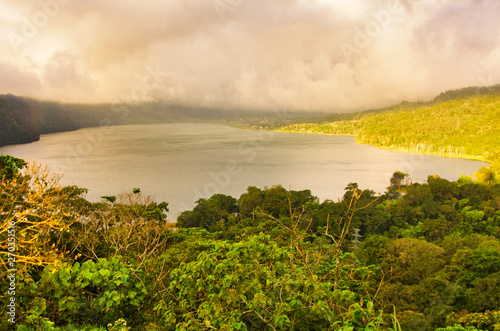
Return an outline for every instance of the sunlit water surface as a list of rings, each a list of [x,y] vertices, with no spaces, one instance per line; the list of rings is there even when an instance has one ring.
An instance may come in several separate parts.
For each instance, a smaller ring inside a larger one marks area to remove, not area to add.
[[[169,219],[174,221],[180,211],[193,208],[195,200],[209,197],[215,193],[227,194],[237,198],[250,186],[265,187],[279,184],[294,190],[310,189],[320,200],[341,198],[348,183],[355,182],[363,189],[370,189],[379,193],[384,192],[394,171],[401,170],[410,174],[413,181],[424,182],[428,175],[435,174],[450,180],[457,180],[462,174],[470,175],[486,164],[478,161],[394,152],[355,143],[354,137],[344,136],[308,135],[243,130],[221,125],[209,124],[157,124],[153,125],[134,125],[84,129],[78,131],[43,135],[40,141],[28,144],[0,147],[0,154],[6,154],[47,165],[51,171],[64,175],[61,180],[63,184],[74,184],[88,189],[87,199],[100,202],[100,196],[113,195],[139,187],[143,193],[154,196],[157,201],[169,202]]]

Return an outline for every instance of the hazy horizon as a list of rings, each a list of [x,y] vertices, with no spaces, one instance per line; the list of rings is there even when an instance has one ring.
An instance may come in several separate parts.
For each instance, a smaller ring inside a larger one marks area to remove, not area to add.
[[[84,103],[143,102],[157,100],[179,105],[208,108],[337,112],[362,110],[390,105],[403,101],[429,100],[446,90],[471,86],[491,86],[500,81],[500,2],[492,0],[437,1],[427,0],[370,1],[369,5],[360,0],[279,0],[268,2],[261,0],[217,0],[149,1],[145,3],[130,1],[88,1],[58,0],[26,1],[0,0],[0,35],[4,42],[0,44],[0,94],[11,93],[40,99]]]

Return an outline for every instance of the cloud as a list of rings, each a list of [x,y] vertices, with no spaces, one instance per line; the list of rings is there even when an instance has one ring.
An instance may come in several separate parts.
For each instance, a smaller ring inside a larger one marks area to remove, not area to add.
[[[28,91],[35,92],[40,91],[42,85],[40,80],[38,76],[31,71],[27,70],[23,70],[18,67],[8,63],[4,63],[0,62],[0,71],[1,75],[0,84],[0,94],[7,94],[7,93],[24,95],[29,96]]]
[[[93,89],[93,83],[90,77],[80,69],[77,66],[76,57],[71,54],[67,51],[57,51],[49,58],[44,68],[44,79],[51,87],[60,88],[68,85],[82,89],[82,92],[87,92]]]
[[[142,3],[131,0],[86,1],[53,0],[25,1],[3,0],[3,6],[16,15],[0,16],[4,37],[9,30],[21,35],[26,21],[36,24],[36,18],[50,2],[55,9],[44,24],[37,27],[38,32],[17,50],[0,45],[0,62],[11,68],[3,84],[13,83],[21,94],[71,101],[95,102],[100,101],[113,101],[134,90],[151,68],[158,67],[164,75],[161,84],[154,90],[148,91],[148,96],[176,103],[227,108],[266,109],[275,107],[296,110],[349,111],[386,105],[405,100],[429,99],[446,89],[499,81],[500,5],[497,0],[414,0],[333,1],[323,0],[182,0],[154,0]],[[31,80],[42,85],[34,89],[27,82]]]

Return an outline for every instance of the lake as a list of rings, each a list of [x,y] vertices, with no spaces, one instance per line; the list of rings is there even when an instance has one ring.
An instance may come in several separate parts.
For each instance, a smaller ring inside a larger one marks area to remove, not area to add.
[[[411,154],[378,149],[372,146],[356,144],[354,137],[345,136],[312,135],[258,131],[249,131],[216,124],[174,124],[130,125],[83,129],[77,131],[42,135],[40,141],[28,144],[0,147],[0,154],[6,154],[47,165],[51,171],[63,175],[61,182],[66,185],[72,184],[89,189],[87,199],[100,202],[100,196],[113,195],[139,187],[144,194],[153,195],[157,201],[169,202],[169,220],[174,221],[180,211],[192,208],[198,198],[208,198],[215,193],[222,193],[238,198],[248,186],[267,187],[279,184],[288,189],[298,190],[309,189],[322,200],[342,198],[345,187],[352,182],[358,183],[361,189],[371,189],[378,193],[384,192],[393,173],[398,170],[409,173],[414,182],[424,182],[428,175],[437,174],[449,180],[457,180],[462,174],[470,175],[488,163],[476,161],[434,156]]]

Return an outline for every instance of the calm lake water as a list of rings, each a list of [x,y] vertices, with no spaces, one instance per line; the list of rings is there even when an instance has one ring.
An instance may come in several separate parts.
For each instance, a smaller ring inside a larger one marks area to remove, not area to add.
[[[222,125],[208,124],[155,124],[83,129],[78,131],[43,135],[40,141],[28,144],[0,147],[0,154],[6,154],[47,165],[51,171],[62,174],[62,184],[73,184],[89,189],[87,198],[92,201],[100,201],[100,196],[117,194],[138,187],[143,193],[154,196],[157,201],[169,202],[169,219],[174,221],[180,211],[193,208],[195,200],[209,197],[215,193],[227,194],[237,198],[250,186],[267,187],[279,184],[294,190],[310,189],[320,200],[341,198],[348,183],[357,182],[362,189],[370,189],[379,193],[384,192],[394,171],[400,170],[409,173],[414,182],[424,182],[428,175],[435,174],[450,180],[457,180],[462,174],[470,175],[487,164],[483,162],[433,156],[410,154],[383,150],[370,146],[356,144],[354,137],[344,136],[309,135],[242,130]]]

